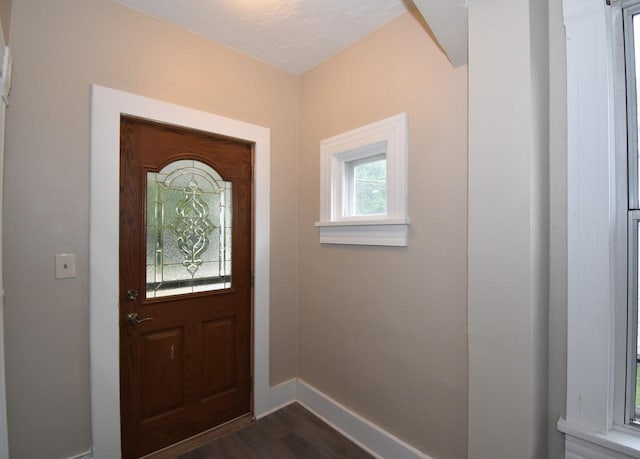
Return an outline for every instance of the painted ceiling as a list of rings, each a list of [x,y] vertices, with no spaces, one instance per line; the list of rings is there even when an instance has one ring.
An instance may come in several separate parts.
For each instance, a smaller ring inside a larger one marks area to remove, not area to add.
[[[344,48],[408,10],[411,0],[115,0],[124,4],[185,28],[251,56],[291,74],[300,75]]]

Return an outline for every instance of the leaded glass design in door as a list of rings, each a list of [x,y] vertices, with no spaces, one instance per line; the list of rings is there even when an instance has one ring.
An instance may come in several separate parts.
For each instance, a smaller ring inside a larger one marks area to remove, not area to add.
[[[224,180],[217,171],[205,163],[195,160],[178,160],[167,165],[158,172],[147,172],[146,208],[146,298],[152,298],[222,289],[231,287],[232,265],[231,261],[232,245],[232,183]]]

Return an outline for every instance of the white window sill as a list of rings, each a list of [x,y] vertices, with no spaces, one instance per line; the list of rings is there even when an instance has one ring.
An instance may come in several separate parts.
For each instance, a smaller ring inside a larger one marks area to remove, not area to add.
[[[384,246],[407,246],[409,219],[399,219],[397,220],[356,220],[324,222],[316,222],[314,226],[319,227],[320,235],[320,243],[331,244],[371,245]]]
[[[633,458],[640,459],[640,436],[620,430],[612,430],[606,433],[595,432],[586,430],[571,424],[561,417],[558,423],[558,430],[566,434],[566,451],[567,457],[575,458],[604,459],[612,459]]]

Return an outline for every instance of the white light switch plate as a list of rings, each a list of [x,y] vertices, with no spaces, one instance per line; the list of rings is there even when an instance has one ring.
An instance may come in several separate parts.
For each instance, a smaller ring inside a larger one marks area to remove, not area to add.
[[[56,254],[55,259],[55,279],[71,278],[75,278],[76,274],[75,258],[75,254]]]

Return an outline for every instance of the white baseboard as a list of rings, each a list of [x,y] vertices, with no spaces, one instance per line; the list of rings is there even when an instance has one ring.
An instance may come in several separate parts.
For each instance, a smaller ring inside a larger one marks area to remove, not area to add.
[[[428,456],[345,407],[313,387],[298,379],[298,402],[348,438],[374,456],[381,459],[433,459]]]
[[[93,459],[93,453],[90,449],[89,451],[83,453],[67,458],[68,459]]]
[[[297,398],[297,379],[293,378],[292,380],[286,381],[275,386],[270,387],[266,395],[263,409],[259,412],[254,412],[256,419],[259,419],[280,409],[285,406],[295,402]]]
[[[255,413],[256,419],[262,418],[296,401],[359,446],[378,459],[432,459],[431,457],[423,453],[352,411],[310,385],[301,380],[295,378],[270,388],[268,392],[267,405],[261,413]],[[92,450],[69,458],[67,459],[93,459]]]

